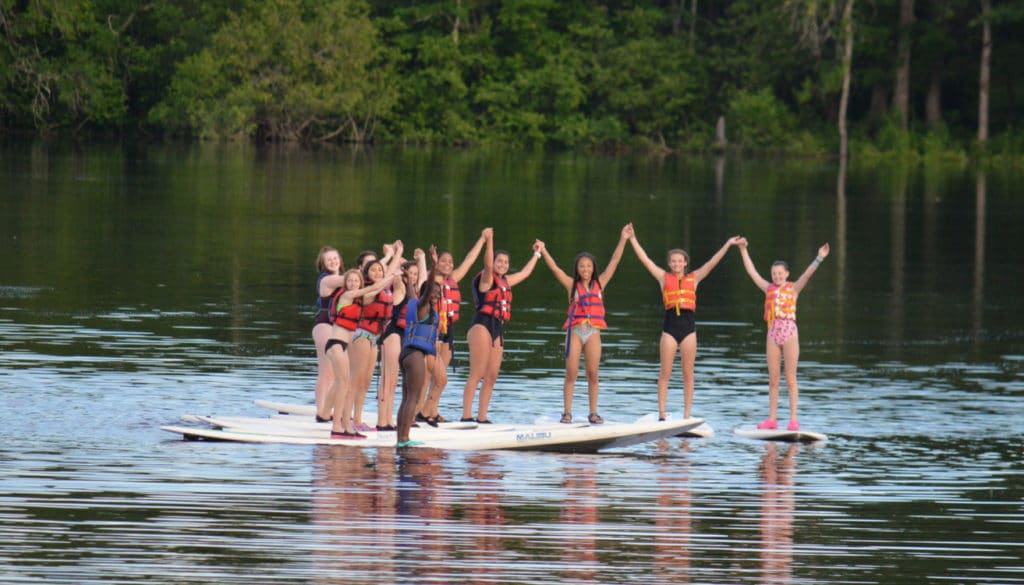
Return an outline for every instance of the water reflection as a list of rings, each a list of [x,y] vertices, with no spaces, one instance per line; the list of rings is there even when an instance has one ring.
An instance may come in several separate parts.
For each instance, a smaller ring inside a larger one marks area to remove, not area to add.
[[[469,583],[492,583],[494,569],[490,562],[501,555],[502,527],[507,523],[502,505],[503,475],[496,463],[494,454],[481,452],[472,454],[466,458],[469,476],[472,480],[473,495],[465,507],[464,519],[473,526],[471,545],[464,553],[472,564],[469,570]]]
[[[594,582],[599,566],[597,536],[596,531],[599,520],[598,506],[600,499],[597,486],[597,469],[598,461],[593,457],[573,459],[567,463],[563,471],[564,478],[560,486],[565,498],[559,515],[561,538],[554,546],[561,546],[564,553],[562,560],[566,569],[560,576],[570,581]]]
[[[690,452],[689,442],[685,441],[677,448],[674,441],[662,440],[657,446],[659,472],[657,485],[658,489],[655,499],[654,521],[656,530],[654,552],[654,563],[658,573],[665,576],[673,583],[690,583],[690,553],[692,526],[690,484],[690,460],[686,455]],[[685,457],[678,457],[680,449]]]
[[[761,583],[773,585],[792,582],[794,492],[793,483],[796,470],[795,455],[799,446],[794,443],[781,448],[772,440],[765,443],[765,452],[760,461],[759,473],[762,484],[760,527],[760,554],[762,562]]]

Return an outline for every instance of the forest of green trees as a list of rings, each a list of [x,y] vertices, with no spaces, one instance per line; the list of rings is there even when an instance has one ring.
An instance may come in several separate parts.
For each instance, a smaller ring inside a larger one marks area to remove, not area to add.
[[[0,135],[56,135],[396,144],[543,146],[567,148],[707,150],[717,148],[818,155],[912,152],[1023,153],[1024,0],[52,0],[0,0]]]

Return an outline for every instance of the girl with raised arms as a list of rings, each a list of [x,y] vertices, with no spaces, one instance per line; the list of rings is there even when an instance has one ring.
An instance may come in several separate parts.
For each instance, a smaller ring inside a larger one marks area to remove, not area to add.
[[[393,414],[395,390],[397,386],[400,364],[399,360],[406,323],[406,309],[409,298],[416,296],[427,276],[424,250],[417,248],[413,255],[415,261],[406,261],[401,264],[402,275],[400,279],[396,279],[393,286],[393,313],[379,341],[381,356],[381,375],[377,400],[377,431],[394,431],[395,427]]]
[[[325,353],[333,368],[335,380],[325,402],[333,406],[331,438],[361,439],[366,437],[355,431],[352,420],[353,396],[351,391],[348,350],[363,308],[357,301],[365,295],[374,295],[391,284],[395,277],[395,273],[388,274],[369,287],[364,286],[363,273],[355,268],[343,273],[344,285],[331,298],[330,311],[332,322],[332,329],[325,347]]]
[[[659,420],[665,420],[668,386],[676,354],[680,356],[684,388],[684,418],[690,418],[694,392],[694,367],[697,349],[697,340],[695,324],[696,294],[697,286],[721,261],[730,246],[737,245],[742,239],[738,236],[730,238],[703,266],[688,273],[689,255],[683,249],[673,249],[668,252],[668,270],[658,267],[648,256],[633,233],[630,238],[633,249],[643,265],[662,287],[662,296],[665,312],[659,344],[660,366],[658,381],[658,406]]]
[[[560,422],[571,423],[574,388],[577,379],[581,352],[586,360],[586,374],[588,386],[589,412],[588,421],[593,424],[600,424],[604,422],[598,411],[599,381],[599,367],[602,349],[600,331],[607,328],[603,298],[603,292],[614,274],[623,254],[625,244],[632,235],[632,225],[628,224],[622,228],[619,241],[605,270],[598,277],[596,260],[593,255],[582,251],[574,260],[573,277],[568,276],[557,264],[542,241],[536,242],[548,266],[560,284],[567,290],[569,303],[568,317],[563,327],[566,331],[566,369],[563,391],[564,410]]]
[[[365,295],[358,302],[363,306],[349,351],[350,359],[350,382],[354,399],[352,416],[354,417],[356,429],[364,433],[373,429],[362,420],[363,408],[372,379],[378,353],[378,338],[383,332],[385,324],[391,318],[393,311],[393,292],[390,285],[374,293]],[[364,280],[370,286],[383,278],[386,274],[399,274],[402,259],[403,243],[398,239],[387,252],[391,252],[387,269],[380,260],[365,260],[362,269]],[[397,356],[387,356],[386,362],[393,362]],[[397,349],[390,346],[386,349]]]
[[[426,358],[427,370],[429,374],[429,389],[424,390],[416,420],[422,420],[433,426],[445,420],[439,413],[439,401],[448,381],[447,369],[453,359],[454,339],[454,325],[460,318],[461,293],[459,289],[459,283],[466,275],[477,259],[489,234],[493,233],[492,228],[485,228],[477,241],[457,268],[454,265],[454,257],[449,251],[443,251],[438,255],[432,246],[431,253],[437,281],[441,284],[441,295],[438,300],[436,308],[440,317],[436,356],[427,354]]]
[[[771,281],[766,280],[759,275],[748,252],[746,238],[741,238],[739,245],[745,269],[755,285],[765,293],[764,318],[767,324],[766,353],[769,376],[769,417],[757,425],[759,429],[778,429],[777,414],[781,368],[780,361],[784,361],[789,403],[790,417],[787,429],[791,431],[799,430],[797,407],[798,400],[797,371],[799,355],[799,342],[796,321],[796,303],[799,295],[821,263],[829,254],[829,244],[825,243],[819,248],[817,256],[795,282],[788,281],[790,274],[788,264],[780,259],[771,265]]]
[[[410,440],[410,429],[413,424],[421,393],[427,379],[426,357],[435,354],[439,327],[442,319],[435,307],[441,295],[441,284],[436,281],[433,270],[425,283],[418,297],[414,296],[410,298],[406,306],[406,330],[402,342],[402,348],[399,360],[401,365],[403,384],[402,400],[398,411],[397,447],[415,446],[421,444]]]
[[[542,254],[537,243],[533,245],[534,254],[521,271],[509,275],[510,257],[508,252],[493,249],[493,229],[486,236],[484,255],[484,268],[473,280],[472,287],[476,309],[476,314],[467,334],[470,358],[470,369],[464,389],[462,414],[461,421],[472,421],[472,407],[477,388],[481,388],[476,422],[485,424],[492,422],[486,417],[490,399],[500,369],[503,356],[503,324],[511,318],[512,288],[530,276]]]

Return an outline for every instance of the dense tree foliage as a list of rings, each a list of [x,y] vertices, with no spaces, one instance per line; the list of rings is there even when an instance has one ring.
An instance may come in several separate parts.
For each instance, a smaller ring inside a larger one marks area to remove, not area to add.
[[[848,120],[852,140],[864,151],[928,145],[957,149],[977,141],[981,122],[1000,150],[1023,152],[1020,62],[1024,52],[1024,0],[791,0],[218,0],[0,0],[0,132],[21,131],[165,135],[273,140],[610,147],[707,148],[714,142],[716,121],[723,116],[730,144],[753,149],[832,153],[838,141],[837,122]],[[990,38],[990,62],[983,59],[983,38]],[[839,104],[846,83],[850,99]]]

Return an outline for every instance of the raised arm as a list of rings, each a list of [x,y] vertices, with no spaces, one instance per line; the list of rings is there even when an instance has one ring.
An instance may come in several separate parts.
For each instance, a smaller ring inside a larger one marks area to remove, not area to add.
[[[742,238],[739,236],[734,236],[725,242],[721,248],[702,266],[692,272],[695,282],[698,283],[706,277],[717,265],[724,257],[729,248],[734,245],[737,245]]]
[[[810,278],[815,272],[821,262],[828,256],[830,250],[828,242],[820,247],[816,259],[810,263],[798,280],[794,284],[794,289],[795,293],[799,294],[801,290],[805,287]]]
[[[537,264],[538,260],[542,255],[542,251],[544,247],[544,243],[536,239],[532,247],[534,253],[523,268],[519,271],[507,277],[508,283],[510,287],[519,284],[531,275]]]
[[[602,288],[606,286],[613,276],[621,260],[626,242],[630,240],[633,234],[633,228],[631,222],[623,227],[620,233],[620,238],[610,260],[598,279],[599,284]]]
[[[396,277],[396,273],[388,273],[379,281],[367,287],[360,288],[353,291],[346,291],[342,294],[341,301],[345,301],[341,304],[350,304],[356,298],[361,296],[372,299],[372,297],[388,286],[391,285]]]
[[[493,284],[493,267],[494,259],[493,236],[493,230],[486,238],[484,253],[484,266],[478,286],[479,292],[487,292]]]
[[[744,266],[748,274],[758,288],[766,292],[770,283],[759,275],[755,266],[754,265],[747,248],[747,241],[745,238],[741,238],[737,244],[740,250],[743,260]]]
[[[417,247],[414,251],[414,259],[418,268],[418,279],[416,283],[417,289],[418,290],[422,289],[422,284],[427,280],[428,274],[426,264],[426,256],[423,250]],[[432,264],[436,266],[436,257],[432,263]],[[433,244],[430,249],[434,250]]]
[[[540,245],[540,251],[545,262],[554,275],[556,279],[567,290],[571,291],[573,279],[564,272],[557,264],[551,255],[546,249],[546,246],[539,240],[535,240],[534,246]]]
[[[665,271],[654,263],[649,257],[636,238],[635,231],[631,228],[631,234],[629,240],[640,262],[659,283],[664,282]]]
[[[458,283],[468,272],[477,259],[484,246],[489,234],[493,234],[493,229],[489,227],[482,230],[481,234],[477,241],[467,254],[462,263],[451,272],[451,278]]]

